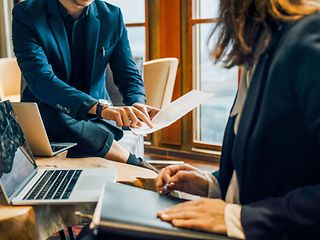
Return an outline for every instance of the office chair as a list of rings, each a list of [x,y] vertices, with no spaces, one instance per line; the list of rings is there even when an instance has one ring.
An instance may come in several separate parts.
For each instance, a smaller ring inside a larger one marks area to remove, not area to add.
[[[19,68],[17,63],[16,58],[0,58],[0,99],[3,100],[9,100],[15,102],[19,102],[20,100],[20,96],[21,76],[21,72]]]
[[[144,82],[146,94],[147,104],[158,108],[162,108],[171,102],[173,93],[174,87],[178,66],[178,62],[179,62],[177,58],[162,58],[160,59],[152,60],[144,63],[144,70],[143,68],[144,76]]]

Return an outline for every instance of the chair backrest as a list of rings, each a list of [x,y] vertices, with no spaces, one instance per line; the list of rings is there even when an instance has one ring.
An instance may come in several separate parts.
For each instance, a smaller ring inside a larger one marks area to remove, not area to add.
[[[3,100],[9,99],[11,101],[20,101],[20,96],[21,76],[21,72],[17,63],[16,58],[0,58],[0,99]]]
[[[178,62],[179,62],[177,58],[163,58],[149,61],[144,63],[144,82],[146,94],[147,104],[158,108],[162,108],[171,102],[173,93],[174,87],[178,66]]]
[[[106,84],[107,90],[111,99],[112,103],[116,106],[120,106],[124,105],[123,100],[123,98],[117,86],[115,85],[113,77],[113,74],[109,65],[108,63],[106,70]],[[134,56],[134,61],[140,74],[142,74],[143,68],[143,57],[141,56]]]

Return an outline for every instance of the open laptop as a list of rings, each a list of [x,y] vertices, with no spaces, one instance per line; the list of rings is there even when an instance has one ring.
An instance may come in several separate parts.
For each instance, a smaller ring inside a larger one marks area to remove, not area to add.
[[[30,146],[33,155],[38,156],[46,156],[50,157],[62,152],[76,145],[76,143],[54,143],[49,141],[40,113],[38,107],[36,103],[26,102],[21,103],[11,103],[18,120]]]
[[[28,144],[18,123],[9,101],[0,102],[0,189],[5,197],[6,203],[14,205],[60,204],[71,204],[85,202],[97,202],[100,194],[105,182],[115,182],[116,168],[110,168],[51,168],[39,169],[36,164],[29,148]]]

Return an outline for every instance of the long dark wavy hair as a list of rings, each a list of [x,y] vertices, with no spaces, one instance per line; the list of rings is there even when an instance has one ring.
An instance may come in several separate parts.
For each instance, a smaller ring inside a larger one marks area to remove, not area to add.
[[[218,30],[218,39],[215,45],[212,49],[212,55],[215,60],[224,62],[225,67],[229,68],[238,65],[243,65],[252,66],[268,46],[272,38],[271,28],[276,23],[295,21],[307,15],[314,13],[320,9],[320,0],[233,0],[220,0],[219,21],[210,36],[210,40],[214,33]]]

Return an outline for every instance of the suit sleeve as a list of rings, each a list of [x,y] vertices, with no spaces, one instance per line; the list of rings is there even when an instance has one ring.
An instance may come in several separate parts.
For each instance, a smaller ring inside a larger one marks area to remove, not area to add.
[[[113,73],[114,79],[115,84],[117,85],[126,105],[131,105],[135,103],[145,103],[146,101],[145,97],[144,84],[138,70],[133,58],[129,42],[128,37],[127,31],[124,23],[121,11],[119,9],[119,17],[120,35],[119,39],[111,56],[110,61],[110,66]]]
[[[219,170],[218,171],[212,172],[212,174],[218,181],[218,183],[220,179],[219,174],[220,173]]]
[[[299,188],[282,197],[266,199],[252,204],[242,206],[241,217],[242,225],[247,239],[277,239],[282,238],[286,239],[287,232],[286,228],[296,228],[300,235],[306,237],[310,234],[316,234],[315,231],[319,231],[320,219],[320,185]]]
[[[70,86],[56,76],[48,60],[46,55],[33,30],[34,26],[32,20],[31,15],[28,11],[22,4],[17,4],[13,10],[13,20],[12,27],[14,51],[17,58],[20,69],[33,95],[40,101],[56,109],[60,110],[74,118],[79,119],[86,119],[86,114],[79,114],[80,110],[86,108],[93,103],[93,99],[88,95]]]
[[[289,236],[287,229],[294,229],[297,234],[296,239],[312,239],[307,237],[311,234],[313,240],[315,234],[320,238],[319,225],[320,227],[320,182],[315,182],[314,184],[302,187],[294,190],[281,197],[276,197],[265,199],[255,203],[243,206],[241,214],[241,219],[245,234],[247,239],[277,239],[281,238],[285,239]],[[298,114],[302,114],[307,129],[315,143],[318,149],[320,149],[320,72],[319,64],[320,62],[320,13],[313,16],[309,16],[307,20],[301,22],[297,31],[293,32],[290,44],[287,45],[286,59],[287,59],[285,68],[287,68],[293,84],[292,84],[300,110]],[[305,164],[302,160],[300,164]]]

